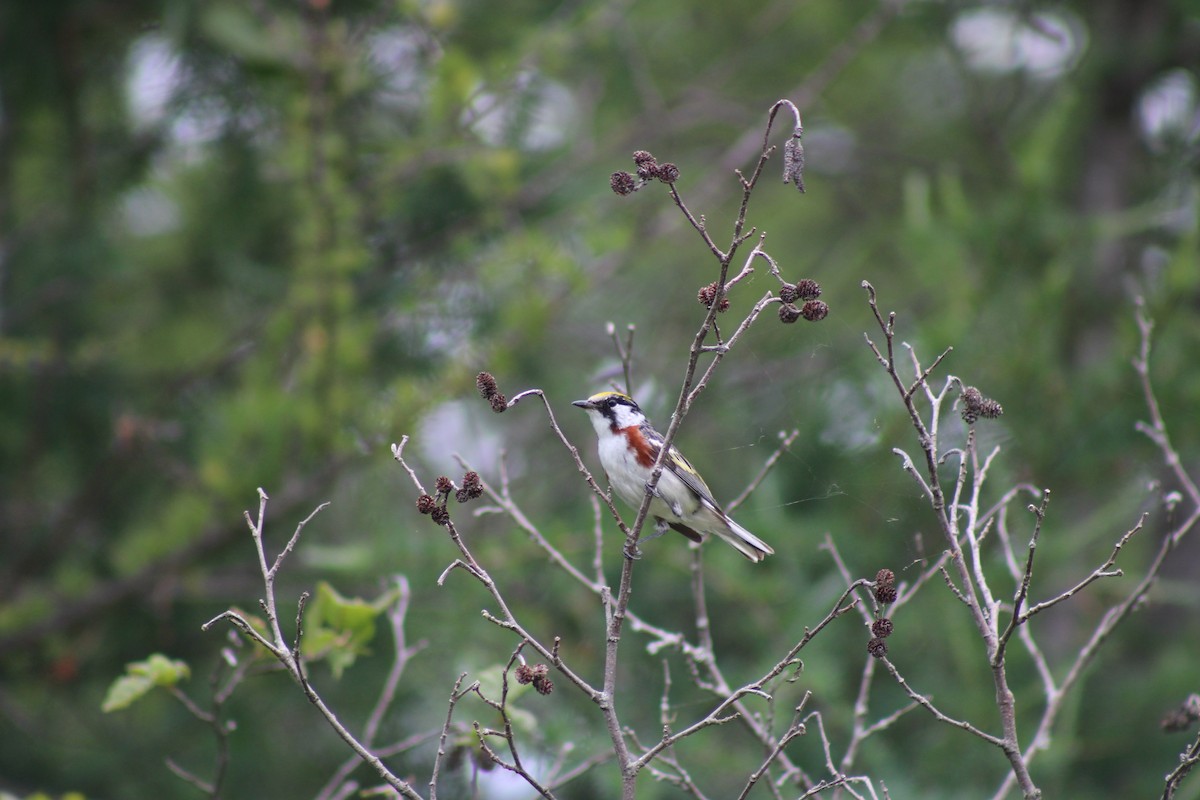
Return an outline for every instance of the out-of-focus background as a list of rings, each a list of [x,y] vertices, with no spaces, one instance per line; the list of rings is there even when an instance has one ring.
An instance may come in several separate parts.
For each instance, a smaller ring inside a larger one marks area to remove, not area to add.
[[[826,612],[844,585],[820,544],[827,531],[858,576],[939,551],[933,517],[890,449],[916,447],[909,422],[862,336],[875,330],[860,282],[868,279],[924,361],[953,346],[943,369],[1003,403],[1004,417],[979,429],[1001,452],[990,474],[991,500],[1019,481],[1054,490],[1033,595],[1048,598],[1090,572],[1145,509],[1148,529],[1121,557],[1136,576],[1170,519],[1160,500],[1172,487],[1157,450],[1133,427],[1147,412],[1129,360],[1137,351],[1136,296],[1156,322],[1152,368],[1163,413],[1191,474],[1200,470],[1200,282],[1197,159],[1200,137],[1200,8],[1184,0],[1070,0],[1066,2],[533,0],[63,1],[0,4],[0,791],[108,797],[197,797],[163,765],[167,756],[203,776],[214,760],[212,735],[164,692],[107,715],[99,705],[125,664],[157,651],[192,664],[187,690],[201,702],[226,634],[199,626],[231,604],[254,610],[262,590],[243,514],[266,489],[271,552],[321,500],[333,504],[310,524],[279,582],[282,606],[323,579],[348,596],[376,597],[399,572],[412,584],[409,637],[429,644],[410,664],[383,734],[393,739],[440,726],[453,679],[507,661],[515,641],[479,617],[490,601],[462,572],[435,583],[455,554],[442,531],[414,511],[415,490],[388,450],[404,433],[423,478],[460,474],[455,451],[494,482],[501,451],[521,507],[566,554],[588,564],[592,518],[586,490],[534,402],[495,416],[475,393],[474,374],[488,369],[507,391],[544,388],[565,430],[595,467],[592,429],[568,403],[609,385],[618,363],[604,325],[635,326],[634,391],[664,428],[716,263],[658,183],[621,198],[608,185],[639,148],[680,167],[679,191],[724,247],[741,196],[734,170],[752,168],[770,104],[786,97],[804,114],[807,195],[779,182],[777,152],[749,212],[786,277],[817,279],[832,312],[821,323],[778,324],[772,307],[726,360],[678,438],[722,501],[744,488],[787,429],[801,434],[738,517],[778,551],[757,567],[718,543],[708,550],[710,602],[718,650],[735,681],[759,675]],[[1074,695],[1034,773],[1049,797],[1156,797],[1187,736],[1161,734],[1158,719],[1196,688],[1197,549],[1192,541],[1133,624],[1119,631]],[[285,677],[251,679],[233,697],[229,797],[313,796],[347,753]],[[603,617],[593,597],[558,573],[510,521],[460,512],[460,525],[520,613],[598,680]],[[857,764],[902,797],[989,796],[1008,768],[999,752],[916,711],[865,747]],[[947,700],[950,712],[997,730],[986,660],[960,607],[939,584],[898,624],[891,655],[917,686]],[[849,617],[809,648],[796,691],[811,690],[835,742],[846,738],[866,637]],[[646,544],[632,606],[655,624],[691,631],[686,547],[674,536]],[[569,739],[583,755],[609,745],[594,708],[564,689],[527,705],[547,754]],[[763,754],[730,727],[680,749],[715,796],[731,796]],[[1132,579],[1103,581],[1041,620],[1051,661],[1068,656]],[[383,629],[368,653],[336,680],[319,664],[313,674],[350,724],[360,726],[391,659]],[[630,633],[624,653],[627,722],[654,740],[663,668]],[[1029,660],[1013,656],[1020,715],[1037,714],[1041,684]],[[760,265],[753,280],[734,289],[727,327],[776,284]],[[610,765],[562,790],[571,799],[615,796]],[[682,718],[709,708],[677,658],[672,669]],[[426,746],[392,763],[423,786],[433,752]],[[824,757],[809,739],[788,750],[819,773]],[[883,681],[879,713],[906,702]],[[613,535],[606,568],[615,580],[620,543]],[[647,779],[645,797],[681,796]]]

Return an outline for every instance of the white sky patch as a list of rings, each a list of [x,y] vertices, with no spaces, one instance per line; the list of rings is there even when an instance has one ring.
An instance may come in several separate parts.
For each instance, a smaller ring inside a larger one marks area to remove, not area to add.
[[[494,800],[525,800],[536,796],[536,792],[532,792],[529,784],[521,777],[505,769],[496,768],[489,771],[479,771],[477,778],[479,784],[481,796]],[[537,780],[544,780],[548,769],[544,759],[526,754],[522,756],[522,764]]]
[[[462,469],[453,458],[453,452],[458,452],[474,469],[478,469],[486,476],[495,474],[498,469],[503,442],[492,421],[495,416],[484,401],[476,400],[469,403],[465,401],[449,401],[434,408],[420,420],[418,444],[423,461],[444,474],[454,476],[456,482],[462,474]],[[520,459],[513,460],[510,455],[508,466],[510,477],[521,473],[523,465]],[[449,448],[446,443],[455,443]]]
[[[1142,135],[1153,149],[1162,150],[1171,143],[1183,141],[1194,142],[1200,135],[1200,113],[1196,78],[1187,70],[1177,69],[1166,73],[1149,84],[1139,97],[1137,107],[1137,118]]]
[[[367,42],[370,62],[383,78],[384,91],[382,99],[398,108],[416,110],[423,104],[428,83],[428,75],[423,63],[423,50],[433,46],[424,32],[404,27],[390,27],[371,35]]]
[[[179,56],[166,40],[159,35],[144,35],[135,41],[129,52],[126,91],[131,113],[136,123],[143,127],[150,127],[161,123],[167,114],[168,106],[182,78],[182,68]]]
[[[1064,12],[1021,14],[1008,9],[984,8],[966,12],[958,16],[952,27],[951,37],[972,68],[985,72],[1002,73],[1022,70],[1040,78],[1054,78],[1071,69],[1078,61],[1086,46],[1086,36],[1082,22]]]
[[[177,95],[185,83],[185,68],[179,54],[167,39],[150,33],[138,39],[130,49],[127,61],[126,96],[130,111],[136,125],[142,129],[166,126],[167,137],[171,145],[186,158],[198,158],[200,146],[216,139],[226,127],[230,118],[229,107],[218,98],[210,97],[179,104]]]
[[[565,86],[530,71],[519,73],[505,93],[479,91],[464,114],[465,121],[479,137],[492,146],[515,145],[526,151],[542,151],[561,146],[567,139],[574,125],[577,112],[573,96]]]

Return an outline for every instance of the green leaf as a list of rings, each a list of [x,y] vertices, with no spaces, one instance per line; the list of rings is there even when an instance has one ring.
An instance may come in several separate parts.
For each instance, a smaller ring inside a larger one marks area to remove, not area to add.
[[[153,654],[147,660],[127,664],[126,673],[111,684],[102,705],[102,709],[105,713],[126,708],[146,694],[153,688],[174,686],[180,681],[190,677],[190,668],[186,662],[179,660],[172,660],[161,654]]]
[[[127,667],[131,672],[135,671],[150,677],[155,686],[166,687],[173,686],[179,682],[190,677],[190,666],[182,660],[173,660],[161,654],[153,654],[145,661],[132,663]]]
[[[357,598],[344,598],[329,583],[321,581],[317,586],[314,600],[308,606],[305,618],[305,631],[302,645],[303,655],[310,660],[326,659],[335,677],[340,678],[344,670],[353,665],[358,656],[369,652],[368,646],[376,633],[376,619],[394,599],[394,592],[389,592],[372,602]]]
[[[139,675],[126,675],[119,678],[111,684],[102,705],[102,710],[106,713],[126,708],[154,688],[154,684],[148,677]]]

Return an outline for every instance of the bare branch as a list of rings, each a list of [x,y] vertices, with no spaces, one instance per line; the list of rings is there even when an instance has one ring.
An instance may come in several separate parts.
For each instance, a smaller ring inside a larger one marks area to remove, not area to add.
[[[624,380],[624,386],[618,388],[626,394],[632,394],[632,385],[631,368],[633,351],[632,347],[636,326],[632,324],[627,325],[627,335],[624,345],[617,334],[616,325],[611,321],[606,324],[606,331],[612,339],[615,350],[621,363]]]
[[[1014,599],[1012,613],[1009,623],[1004,632],[1000,635],[995,653],[992,657],[993,666],[1000,664],[1004,659],[1008,641],[1018,626],[1027,618],[1022,616],[1022,607],[1027,597],[1032,576],[1035,553],[1050,497],[1050,490],[1044,490],[1041,506],[1030,506],[1030,510],[1036,515],[1036,521],[1028,548],[1028,555],[1019,586]]]
[[[298,605],[296,634],[292,646],[288,646],[279,626],[274,589],[274,579],[283,559],[295,546],[304,527],[317,513],[329,504],[323,503],[298,525],[288,544],[276,559],[274,566],[268,568],[263,543],[263,532],[267,499],[266,492],[259,488],[260,504],[257,520],[251,523],[248,511],[246,515],[254,539],[263,579],[265,596],[262,602],[268,617],[267,622],[274,641],[269,641],[255,630],[241,615],[231,610],[223,613],[201,627],[207,631],[218,620],[226,619],[253,640],[266,648],[295,678],[308,698],[338,735],[397,792],[411,800],[420,800],[420,795],[407,783],[390,771],[377,755],[350,733],[307,680],[300,655],[303,607],[307,593],[303,594]]]
[[[406,642],[405,623],[412,593],[407,578],[402,575],[397,575],[392,579],[396,586],[396,598],[388,607],[387,616],[392,633],[394,654],[388,674],[364,726],[361,740],[365,746],[372,748],[382,757],[388,754],[376,746],[376,738],[385,715],[392,706],[402,676],[410,659],[426,646],[426,642],[422,641],[410,647]],[[316,796],[316,800],[331,800],[360,763],[358,756],[350,756],[338,769]],[[415,737],[417,743],[424,740],[429,734],[420,734]]]
[[[210,796],[216,796],[216,789],[214,784],[205,781],[197,776],[193,773],[180,766],[172,759],[168,757],[164,760],[167,768],[178,777],[196,788],[203,793]]]
[[[1166,776],[1163,794],[1161,800],[1172,800],[1184,778],[1193,771],[1200,762],[1200,733],[1181,754],[1178,765]]]
[[[1151,382],[1149,361],[1151,349],[1151,336],[1153,329],[1153,322],[1146,316],[1144,300],[1139,297],[1136,301],[1135,317],[1140,335],[1140,347],[1138,356],[1133,360],[1133,366],[1139,378],[1150,419],[1150,424],[1139,423],[1137,428],[1155,442],[1163,456],[1165,462],[1179,483],[1187,493],[1194,507],[1200,507],[1200,488],[1183,467],[1181,459],[1170,441],[1162,414]]]
[[[415,486],[419,494],[423,495],[428,494],[415,472],[405,461],[403,455],[403,451],[409,440],[409,436],[406,434],[401,437],[401,442],[392,444],[391,449],[394,458],[408,474]]]
[[[429,785],[430,789],[430,800],[437,800],[437,785],[441,765],[447,754],[446,744],[451,728],[455,708],[460,699],[467,694],[476,691],[479,685],[478,681],[472,683],[464,689],[462,685],[467,676],[465,672],[460,674],[454,685],[450,694],[446,717],[440,735],[437,753],[435,757]]]
[[[738,796],[738,800],[744,800],[759,781],[764,777],[771,766],[779,757],[785,747],[794,739],[806,733],[806,726],[796,718],[774,746],[773,746],[759,767],[750,775],[744,788]],[[809,698],[808,693],[796,711],[797,718],[805,701]]]
[[[1021,623],[1033,616],[1073,596],[1096,580],[1107,577],[1119,577],[1124,574],[1122,570],[1113,568],[1121,550],[1129,540],[1143,529],[1148,515],[1143,513],[1134,527],[1127,531],[1116,543],[1107,560],[1081,581],[1052,599],[1041,602],[1031,607],[1021,614]]]
[[[915,703],[926,709],[939,721],[968,732],[995,746],[1003,748],[1005,744],[1004,740],[985,732],[966,721],[953,718],[945,714],[934,705],[929,697],[918,692],[906,681],[892,662],[888,658],[884,657],[880,659],[896,681]]]

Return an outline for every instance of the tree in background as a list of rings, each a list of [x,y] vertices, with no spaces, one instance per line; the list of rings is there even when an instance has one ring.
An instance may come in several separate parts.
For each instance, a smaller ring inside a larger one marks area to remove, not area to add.
[[[679,8],[670,4],[455,4],[10,4],[0,11],[0,408],[3,474],[0,642],[5,680],[3,773],[18,790],[184,793],[175,777],[141,767],[208,744],[169,707],[137,706],[137,726],[92,713],[121,665],[159,649],[198,663],[214,649],[197,624],[258,593],[237,519],[253,486],[269,487],[281,525],[303,518],[324,495],[335,501],[310,531],[293,589],[330,577],[347,593],[370,593],[383,574],[409,574],[415,607],[441,606],[414,634],[458,651],[465,667],[492,665],[509,644],[460,626],[478,613],[479,597],[437,589],[446,547],[399,499],[387,444],[404,430],[456,444],[477,437],[470,461],[491,470],[502,434],[514,483],[563,539],[587,528],[589,513],[576,488],[537,468],[566,463],[535,420],[497,427],[484,409],[462,403],[483,364],[512,385],[539,385],[561,403],[591,392],[615,373],[605,321],[638,326],[637,397],[660,422],[695,315],[703,251],[667,205],[609,194],[607,176],[641,146],[682,166],[681,189],[709,219],[727,219],[738,197],[731,170],[754,162],[762,108],[785,95],[805,114],[809,198],[762,195],[756,220],[790,273],[818,276],[834,314],[802,345],[780,325],[766,328],[708,391],[683,444],[724,498],[753,474],[780,428],[802,430],[743,521],[753,530],[796,530],[795,558],[751,575],[718,561],[713,614],[723,647],[758,665],[774,633],[737,616],[747,599],[824,609],[840,591],[819,532],[854,532],[842,550],[857,575],[920,557],[912,534],[930,542],[928,511],[888,454],[906,435],[860,338],[871,325],[858,285],[865,277],[900,314],[919,353],[956,347],[950,366],[1005,402],[999,483],[1029,481],[1055,489],[1044,563],[1072,565],[1045,585],[1066,588],[1078,577],[1077,552],[1096,552],[1143,507],[1157,508],[1149,481],[1176,488],[1132,423],[1146,413],[1128,360],[1138,349],[1131,297],[1142,294],[1155,321],[1159,401],[1184,461],[1194,464],[1196,293],[1194,13],[1177,4],[1112,2],[1002,8],[964,4],[832,3]],[[1192,590],[1185,552],[1152,598],[1148,622],[1113,644],[1062,723],[1078,743],[1048,770],[1064,791],[1145,794],[1162,781],[1144,769],[1180,749],[1158,735],[1112,738],[1114,697],[1124,731],[1156,731],[1159,716],[1189,692]],[[291,691],[264,678],[230,713],[240,721],[230,785],[276,785],[283,796],[310,792],[342,758],[333,740],[289,741],[252,710],[286,713]],[[914,792],[979,774],[992,787],[996,765],[966,768],[960,739],[914,724],[870,765],[882,772],[924,753]],[[831,706],[850,701],[861,642],[852,631],[805,675]],[[416,687],[404,717],[444,714],[446,666],[410,664]],[[494,572],[541,574],[498,520],[482,544]],[[676,623],[683,563],[664,556],[643,599]],[[924,666],[944,686],[966,680],[971,655],[951,649]],[[588,617],[571,608],[544,609],[547,627],[585,626]],[[388,668],[384,657],[355,665],[365,685]],[[936,630],[908,649],[955,641],[955,630]],[[345,686],[349,715],[372,702]],[[285,768],[263,781],[263,763]]]

